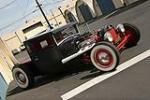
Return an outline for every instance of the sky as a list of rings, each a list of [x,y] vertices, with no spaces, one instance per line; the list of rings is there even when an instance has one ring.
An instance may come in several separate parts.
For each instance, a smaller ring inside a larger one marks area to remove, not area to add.
[[[27,17],[26,17],[23,19],[21,18],[26,15],[30,12],[35,11],[33,10],[38,9],[36,5],[35,0],[0,0],[0,34],[1,34],[13,31],[21,25],[27,20],[34,17],[35,16],[39,15],[41,13],[38,11],[36,12]],[[53,9],[58,5],[59,1],[64,1],[62,0],[37,0],[44,6],[46,6],[43,11],[47,12],[47,10]],[[10,3],[13,2],[12,4],[6,7],[3,7],[9,4]],[[18,20],[18,19],[22,19],[22,20]],[[47,6],[45,5],[49,5]],[[11,27],[8,27],[9,26]]]

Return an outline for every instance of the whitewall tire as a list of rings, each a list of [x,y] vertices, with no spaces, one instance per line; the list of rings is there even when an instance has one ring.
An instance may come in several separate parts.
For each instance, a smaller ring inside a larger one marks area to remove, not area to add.
[[[32,87],[34,82],[34,78],[33,73],[26,67],[28,66],[21,66],[17,67],[14,67],[12,71],[13,75],[13,77],[15,81],[20,88],[25,89]]]
[[[92,64],[98,69],[102,71],[109,71],[113,70],[118,66],[120,59],[120,55],[117,49],[111,44],[106,42],[101,42],[103,43],[100,43],[93,48],[91,52],[91,55],[90,56]]]

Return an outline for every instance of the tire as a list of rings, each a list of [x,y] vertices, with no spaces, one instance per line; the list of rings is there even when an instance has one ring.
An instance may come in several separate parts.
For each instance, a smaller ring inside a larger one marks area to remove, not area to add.
[[[130,33],[129,32],[133,35],[131,35],[131,39],[125,44],[125,47],[129,48],[130,47],[137,45],[138,41],[139,41],[141,36],[140,37],[140,32],[138,28],[133,25],[126,23],[122,24],[124,25],[125,31],[126,32]]]
[[[34,77],[33,73],[29,70],[28,66],[22,65],[21,66],[15,67],[14,67],[12,71],[13,75],[13,77],[19,87],[23,89],[27,89],[33,87],[34,83]]]
[[[115,46],[107,42],[101,42],[92,49],[90,57],[91,59],[92,64],[98,69],[105,72],[115,70],[118,65],[120,61],[120,54],[118,50],[117,50]],[[107,59],[106,57],[107,55]],[[101,60],[100,58],[101,56]]]

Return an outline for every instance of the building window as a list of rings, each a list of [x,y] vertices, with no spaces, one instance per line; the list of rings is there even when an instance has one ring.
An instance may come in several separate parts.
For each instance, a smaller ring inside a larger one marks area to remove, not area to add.
[[[22,30],[24,34],[28,33],[28,32],[33,30],[34,29],[39,28],[37,27],[42,27],[43,26],[42,22],[39,22],[26,28]]]

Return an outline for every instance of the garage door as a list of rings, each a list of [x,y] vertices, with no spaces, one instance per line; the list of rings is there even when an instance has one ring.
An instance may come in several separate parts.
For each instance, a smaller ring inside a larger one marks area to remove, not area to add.
[[[88,5],[83,4],[79,6],[79,8],[83,17],[86,22],[92,19],[93,19],[93,18],[92,14]]]
[[[115,7],[112,1],[113,0],[97,0],[97,2],[102,12],[102,14],[107,14],[115,10]]]
[[[1,73],[0,74],[0,100],[5,100],[6,90],[7,92],[7,85]]]
[[[71,12],[67,13],[67,14],[69,22],[75,22],[75,19],[72,13]]]

